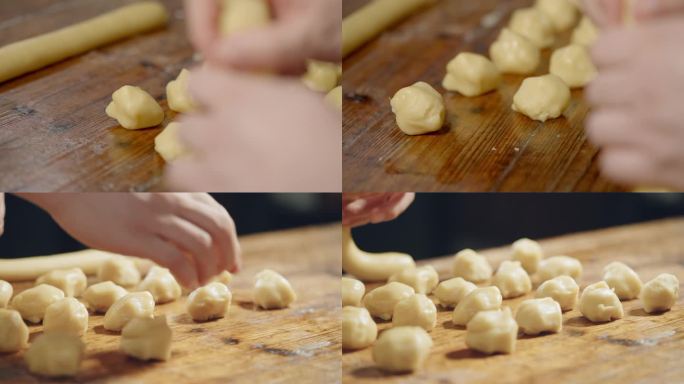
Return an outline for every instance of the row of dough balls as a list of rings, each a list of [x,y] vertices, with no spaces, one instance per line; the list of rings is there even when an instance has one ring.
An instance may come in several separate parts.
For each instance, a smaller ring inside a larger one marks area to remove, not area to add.
[[[535,7],[517,10],[513,13],[508,28],[504,28],[490,48],[491,61],[485,56],[467,52],[460,53],[448,63],[442,84],[445,89],[458,92],[467,97],[478,96],[495,90],[502,81],[501,73],[524,75],[532,74],[538,68],[541,58],[541,49],[547,48],[555,42],[555,33],[569,29],[576,21],[578,10],[569,0],[537,0]],[[590,58],[588,47],[597,39],[598,30],[586,16],[580,23],[573,33],[571,45],[556,50],[552,55],[549,75],[526,78],[514,96],[512,109],[525,115],[532,119],[540,121],[559,117],[570,103],[570,88],[579,88],[589,83],[598,73]],[[446,107],[443,97],[431,86],[424,82],[418,82],[410,86],[400,89],[392,98],[390,103],[399,128],[407,135],[418,135],[436,131],[443,127],[446,116]]]

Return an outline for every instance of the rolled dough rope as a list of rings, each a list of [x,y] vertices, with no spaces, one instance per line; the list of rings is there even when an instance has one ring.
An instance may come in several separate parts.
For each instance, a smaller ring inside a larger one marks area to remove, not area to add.
[[[129,5],[79,23],[48,33],[7,45],[0,48],[0,83],[58,62],[110,43],[138,34],[146,32],[166,24],[168,15],[164,7],[156,1],[150,1]]]
[[[88,250],[52,255],[28,257],[16,259],[0,260],[0,280],[11,281],[25,281],[34,280],[41,275],[55,269],[62,269],[79,267],[86,275],[92,275],[96,274],[99,267],[104,261],[114,256],[120,256],[116,254],[98,250],[88,249]],[[151,261],[134,257],[129,257],[136,265],[143,275],[155,264]]]
[[[357,49],[375,37],[387,28],[427,5],[435,2],[435,0],[374,0],[345,18],[342,24],[342,56],[344,57]]]
[[[342,253],[342,264],[345,271],[360,280],[366,282],[385,281],[393,274],[401,271],[406,268],[411,268],[415,267],[415,263],[410,255],[403,253],[392,252],[378,253],[370,253],[360,250],[353,241],[350,228],[343,228]]]

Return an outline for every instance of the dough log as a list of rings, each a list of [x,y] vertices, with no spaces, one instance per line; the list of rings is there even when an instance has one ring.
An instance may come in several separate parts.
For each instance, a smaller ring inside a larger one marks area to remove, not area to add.
[[[354,242],[349,228],[343,228],[342,263],[344,270],[358,279],[365,282],[385,281],[393,274],[401,271],[406,268],[411,268],[415,267],[415,263],[410,255],[396,252],[374,253],[365,252],[359,249]]]

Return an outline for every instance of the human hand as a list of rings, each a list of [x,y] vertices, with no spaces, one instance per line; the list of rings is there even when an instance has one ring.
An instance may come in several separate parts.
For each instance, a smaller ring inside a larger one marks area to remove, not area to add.
[[[626,9],[628,3],[624,0],[583,0],[583,10],[598,26],[605,27],[613,27],[623,25],[624,23],[625,12],[633,12],[634,20],[641,21],[670,15],[673,13],[684,12],[684,0],[627,0],[634,1],[633,10]]]
[[[631,185],[648,185],[684,189],[684,153],[681,149],[684,145],[684,126],[681,121],[681,95],[684,90],[684,53],[681,49],[680,37],[684,32],[684,24],[681,20],[670,19],[646,25],[638,25],[633,28],[608,30],[603,33],[592,49],[592,57],[599,70],[599,75],[587,88],[585,94],[592,107],[592,112],[586,124],[587,134],[590,140],[602,149],[600,166],[603,173],[614,180]]]
[[[341,56],[341,22],[342,6],[340,0],[270,0],[274,18],[269,26],[239,33],[225,38],[219,36],[218,28],[219,6],[218,0],[186,0],[185,5],[189,37],[197,50],[202,53],[206,60],[212,64],[250,71],[269,72],[300,73],[305,70],[307,58],[325,61],[339,61]]]
[[[342,222],[343,226],[350,227],[355,227],[373,223],[373,224],[392,220],[396,218],[408,208],[415,198],[415,193],[343,193],[342,211],[343,217]]]
[[[300,191],[337,192],[341,190],[342,169],[341,154],[340,112],[327,105],[321,96],[305,88],[298,80],[268,76],[217,70],[206,67],[192,72],[190,79],[190,89],[196,101],[204,107],[200,113],[181,118],[180,138],[192,155],[179,158],[166,167],[166,181],[171,188],[183,190],[290,192]]]
[[[1,236],[4,232],[4,226],[5,208],[4,193],[0,193],[0,234]]]
[[[169,268],[183,286],[194,288],[226,269],[234,272],[240,268],[241,253],[233,220],[223,207],[207,194],[157,193],[75,193],[71,194],[19,194],[24,198],[45,209],[66,232],[87,246],[121,254],[148,258],[165,267]]]

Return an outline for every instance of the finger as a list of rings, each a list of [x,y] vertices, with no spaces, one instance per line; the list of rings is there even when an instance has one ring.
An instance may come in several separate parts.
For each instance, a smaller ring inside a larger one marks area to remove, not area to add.
[[[659,172],[655,169],[648,155],[630,147],[623,147],[604,151],[601,155],[599,161],[601,170],[603,175],[617,182],[629,185],[636,185],[647,184],[653,182],[653,175]]]
[[[599,70],[599,72],[608,68],[619,67],[630,63],[630,59],[641,53],[637,51],[642,48],[638,42],[640,36],[637,31],[637,28],[629,29],[610,29],[603,32],[591,49],[592,60]]]
[[[198,103],[210,109],[216,107],[224,109],[232,105],[231,101],[235,101],[249,97],[255,92],[268,92],[268,87],[262,83],[275,80],[265,80],[263,75],[257,76],[246,73],[240,73],[225,69],[220,70],[206,66],[196,71],[191,73],[189,79],[189,89],[192,96]]]
[[[610,27],[617,26],[622,24],[622,15],[623,17],[622,9],[623,5],[622,0],[584,0],[582,5],[585,13],[587,15],[600,27]]]
[[[176,278],[180,284],[187,288],[193,289],[198,286],[198,275],[196,266],[190,257],[186,256],[176,247],[165,239],[155,236],[145,240],[145,247],[134,254],[137,256],[149,258],[158,264],[169,269]]]
[[[5,210],[5,206],[4,193],[0,193],[0,234],[1,236],[4,232],[4,224]]]
[[[585,96],[588,102],[595,108],[612,107],[623,107],[632,104],[638,100],[638,95],[635,94],[636,88],[630,84],[630,77],[621,71],[610,70],[605,73],[600,73],[591,83],[586,86],[585,92]]]
[[[185,157],[175,161],[171,164],[167,164],[164,173],[164,182],[170,189],[175,191],[192,192],[210,191],[219,190],[214,187],[212,176],[207,174],[207,164],[201,159],[190,157]]]
[[[413,201],[414,199],[414,194],[410,193],[401,193],[398,201],[383,207],[383,211],[375,215],[371,221],[372,223],[376,223],[393,220],[397,218],[400,214],[404,212]]]
[[[635,15],[637,19],[647,19],[684,11],[684,0],[640,0],[636,2],[634,9]]]
[[[588,139],[595,145],[599,147],[608,146],[621,146],[634,144],[635,137],[634,132],[634,119],[622,109],[611,109],[593,112],[587,120],[586,125],[586,131]]]
[[[181,128],[178,132],[178,137],[183,146],[195,157],[201,157],[208,147],[215,145],[215,134],[212,135],[211,129],[206,128],[210,126],[207,122],[207,115],[194,115],[192,116],[185,116],[180,120]],[[224,129],[231,125],[229,121],[224,121]]]
[[[187,29],[189,38],[197,50],[201,52],[206,56],[213,41],[217,39],[218,22],[217,19],[219,12],[219,5],[216,0],[185,0],[185,7],[187,18]]]

